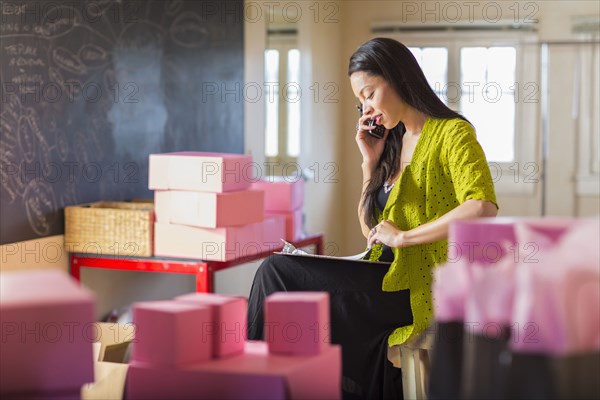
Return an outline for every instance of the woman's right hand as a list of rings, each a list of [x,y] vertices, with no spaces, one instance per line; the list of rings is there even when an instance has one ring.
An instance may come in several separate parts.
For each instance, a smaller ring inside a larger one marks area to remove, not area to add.
[[[389,129],[386,129],[382,139],[377,138],[369,134],[369,131],[375,128],[375,126],[368,126],[369,116],[364,115],[359,118],[356,128],[357,128],[356,140],[363,159],[363,165],[368,166],[370,170],[373,170],[377,164],[383,152],[385,142],[390,131]]]

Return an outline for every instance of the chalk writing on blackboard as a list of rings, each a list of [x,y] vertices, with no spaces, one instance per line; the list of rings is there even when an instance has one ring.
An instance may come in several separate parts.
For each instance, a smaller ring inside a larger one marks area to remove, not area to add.
[[[222,20],[218,7],[242,8],[243,0],[213,1],[149,0],[30,1],[17,0],[2,3],[0,10],[0,75],[1,79],[0,144],[0,195],[2,214],[0,229],[0,244],[60,233],[64,231],[62,213],[65,206],[94,201],[148,197],[153,194],[147,189],[147,160],[150,153],[184,150],[243,152],[242,103],[222,103],[217,95],[209,101],[200,99],[203,82],[243,82],[243,21],[239,19]],[[214,37],[219,37],[219,45],[216,51]],[[207,9],[217,12],[207,16]]]

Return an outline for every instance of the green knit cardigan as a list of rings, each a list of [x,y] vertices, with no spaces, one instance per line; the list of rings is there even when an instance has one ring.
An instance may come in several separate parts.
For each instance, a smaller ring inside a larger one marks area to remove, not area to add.
[[[483,151],[477,140],[473,127],[467,122],[461,119],[430,119],[426,121],[419,138],[410,164],[406,166],[391,192],[385,207],[378,217],[378,221],[390,220],[404,231],[412,229],[426,223],[437,219],[468,199],[485,200],[497,204],[492,177]],[[382,291],[396,291],[409,289],[414,324],[395,329],[388,339],[389,346],[402,344],[412,337],[426,330],[433,319],[431,287],[433,267],[446,261],[448,243],[446,239],[436,242],[399,248],[393,248],[394,260],[383,280]],[[370,255],[371,260],[379,259],[382,249],[381,245],[376,245]]]

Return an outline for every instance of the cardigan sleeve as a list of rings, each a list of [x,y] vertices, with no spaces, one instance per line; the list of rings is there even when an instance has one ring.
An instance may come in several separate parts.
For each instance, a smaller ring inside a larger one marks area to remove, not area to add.
[[[475,134],[473,127],[465,121],[461,120],[456,126],[455,132],[449,132],[446,138],[446,156],[447,166],[455,191],[457,199],[461,204],[470,199],[490,201],[498,207],[494,187],[493,181],[485,155],[481,146],[477,140]]]

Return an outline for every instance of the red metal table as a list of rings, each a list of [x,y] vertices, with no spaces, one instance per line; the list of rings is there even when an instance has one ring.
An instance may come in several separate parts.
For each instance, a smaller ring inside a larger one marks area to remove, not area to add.
[[[213,261],[164,257],[131,257],[116,255],[74,253],[70,255],[70,273],[72,277],[79,281],[82,267],[130,271],[169,273],[192,274],[196,276],[196,292],[213,292],[214,273],[218,271],[265,258],[282,249],[281,247],[227,261]],[[323,234],[313,234],[292,243],[298,248],[314,245],[317,254],[323,254]]]

